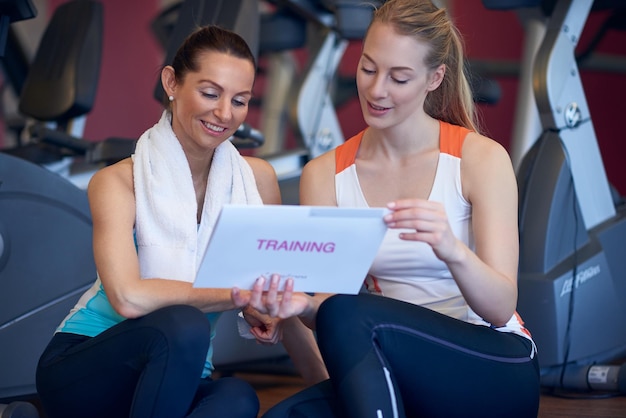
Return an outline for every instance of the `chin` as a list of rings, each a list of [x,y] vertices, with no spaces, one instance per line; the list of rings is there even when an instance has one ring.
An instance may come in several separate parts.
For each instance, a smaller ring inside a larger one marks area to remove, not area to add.
[[[392,126],[392,123],[389,122],[378,117],[374,117],[370,115],[366,115],[365,117],[364,115],[364,120],[368,127],[375,129],[382,130]]]

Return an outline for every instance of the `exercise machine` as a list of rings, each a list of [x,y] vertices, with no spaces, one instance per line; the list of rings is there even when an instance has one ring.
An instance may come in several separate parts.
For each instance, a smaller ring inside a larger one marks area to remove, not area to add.
[[[625,7],[616,1],[570,0],[543,1],[539,0],[500,2],[482,0],[487,8],[508,8],[529,7],[540,8],[546,17],[545,33],[536,52],[532,69],[533,91],[542,132],[535,141],[530,143],[517,171],[520,200],[519,220],[520,234],[519,293],[518,310],[538,346],[542,385],[554,389],[555,393],[598,392],[626,394],[626,366],[612,363],[626,355],[626,259],[623,254],[626,243],[626,206],[623,199],[615,193],[608,182],[580,75],[575,50],[586,21],[592,9],[601,9]]]
[[[96,144],[81,139],[87,114],[91,111],[94,103],[99,76],[102,48],[103,12],[101,3],[90,1],[71,1],[60,6],[53,15],[43,35],[32,63],[28,67],[28,71],[21,86],[18,107],[20,114],[24,116],[23,140],[15,147],[1,151],[41,165],[69,179],[80,187],[85,188],[90,176],[99,167],[94,160],[94,168],[81,165],[86,154],[101,148],[105,144]]]
[[[1,418],[36,417],[38,413],[31,403],[21,401],[31,399],[36,392],[34,375],[38,359],[60,321],[96,277],[91,246],[91,222],[86,193],[67,179],[45,167],[44,163],[62,160],[63,156],[49,148],[25,147],[14,153],[0,152],[0,307],[0,398],[9,403],[0,406]],[[98,41],[98,34],[86,26],[93,24],[96,31],[101,9],[94,2],[84,1],[64,4],[51,26],[23,86],[21,108],[26,114],[48,120],[68,121],[89,109],[93,93],[81,83],[85,80],[80,70],[91,61],[94,51],[85,51],[82,46],[90,47],[92,41]],[[81,38],[62,44],[66,55],[47,42],[60,39],[59,25],[72,25],[76,31],[86,30]],[[34,17],[36,11],[29,0],[15,0],[1,5],[21,12],[24,19]],[[39,81],[48,74],[60,77],[56,87]],[[45,58],[64,57],[65,61],[55,67]],[[55,100],[45,100],[45,94],[51,94]],[[27,155],[43,164],[28,161]],[[76,77],[68,77],[66,71]]]
[[[0,155],[0,280],[3,284],[0,300],[0,336],[3,344],[0,350],[0,400],[0,418],[37,418],[39,415],[34,405],[19,398],[13,398],[17,394],[21,394],[21,386],[29,384],[29,379],[24,377],[24,370],[32,370],[28,363],[32,356],[32,350],[39,349],[36,343],[34,348],[30,343],[25,344],[23,351],[26,355],[15,360],[9,354],[16,345],[20,345],[23,341],[23,336],[16,335],[15,331],[18,326],[14,324],[31,320],[25,312],[22,302],[21,294],[13,295],[8,290],[20,284],[15,281],[7,280],[7,292],[4,288],[5,278],[4,272],[12,267],[9,261],[9,255],[15,240],[8,234],[14,232],[11,225],[6,223],[10,219],[5,215],[6,205],[5,198],[7,193],[11,193],[11,184],[5,185],[5,170],[10,169]],[[5,57],[7,39],[10,35],[9,25],[14,22],[35,17],[37,12],[30,0],[17,0],[0,4],[0,56]],[[24,209],[16,206],[15,210]],[[36,227],[36,224],[28,227]]]
[[[44,33],[32,64],[25,64],[22,59],[9,62],[5,60],[3,66],[16,90],[20,92],[19,111],[25,118],[20,129],[22,134],[16,146],[2,151],[42,165],[67,178],[79,187],[85,190],[92,175],[99,169],[129,156],[134,152],[135,138],[110,137],[100,141],[90,141],[83,138],[85,122],[94,104],[101,65],[103,26],[103,3],[96,1],[73,1],[58,7]],[[238,2],[234,2],[224,9],[219,1],[208,3],[200,9],[205,15],[214,17],[214,23],[246,33],[249,40],[258,29],[254,24],[257,20],[247,14],[254,2],[248,1],[249,5],[245,7]],[[262,133],[243,123],[230,140],[239,148],[250,148],[259,146],[264,140]],[[12,54],[11,58],[21,57],[19,41],[12,36],[9,50]],[[181,34],[174,32],[170,38],[172,42],[182,42]],[[182,14],[183,18],[198,10]],[[159,93],[155,88],[155,99]]]

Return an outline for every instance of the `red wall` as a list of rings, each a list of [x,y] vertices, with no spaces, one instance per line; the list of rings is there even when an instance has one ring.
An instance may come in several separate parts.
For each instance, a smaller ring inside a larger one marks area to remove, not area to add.
[[[619,137],[622,112],[626,107],[623,103],[626,92],[626,64],[623,73],[619,74],[586,70],[581,73],[582,80],[609,181],[620,191],[622,195],[626,195],[626,170],[622,162],[626,157],[626,140]],[[469,59],[517,61],[521,59],[524,42],[523,28],[515,12],[509,11],[495,11],[486,9],[480,0],[449,0],[449,10],[463,36]],[[496,105],[479,104],[479,110],[486,133],[509,149],[513,130],[518,83],[516,76],[502,76],[495,78],[501,89],[501,97]],[[364,127],[357,100],[353,100],[337,110],[344,134],[348,138]],[[621,55],[626,63],[626,31],[619,32],[611,31],[598,47],[598,52],[617,54]],[[593,12],[590,17],[582,34],[578,47],[585,47],[607,15],[607,12]],[[342,60],[340,74],[354,74],[360,50],[360,42],[352,42]]]
[[[626,94],[626,67],[622,74],[612,74],[605,72],[582,71],[581,76],[598,141],[609,180],[622,194],[626,194],[626,172],[623,161],[626,157],[626,141],[620,133]],[[453,0],[452,14],[464,36],[469,57],[483,59],[520,59],[523,41],[522,27],[514,12],[486,10],[480,0]],[[517,80],[510,78],[499,78],[502,90],[502,99],[498,104],[481,106],[485,126],[492,137],[508,147],[513,126]],[[619,32],[611,31],[598,47],[598,52],[620,54],[626,62],[626,31]],[[595,33],[607,14],[603,12],[593,12],[590,17],[582,34],[578,47],[583,49]]]
[[[159,0],[128,1],[124,0],[104,0],[105,30],[102,72],[95,106],[87,121],[85,136],[92,140],[100,140],[110,136],[137,137],[157,120],[161,107],[151,96],[163,58],[163,53],[150,32],[149,24],[159,11]],[[611,74],[586,71],[581,74],[609,180],[626,195],[626,172],[621,162],[626,156],[626,141],[621,138],[619,122],[624,108],[623,101],[626,96],[626,74]],[[496,59],[519,60],[524,38],[521,25],[513,12],[491,11],[484,8],[480,0],[449,0],[451,13],[465,39],[468,57],[479,59]],[[495,105],[480,105],[486,133],[509,149],[517,90],[517,78],[499,77],[498,81],[502,90],[501,100]],[[364,126],[357,101],[353,100],[337,110],[345,136],[351,136]],[[603,52],[621,53],[626,59],[626,31],[619,33],[610,33],[598,48]],[[341,74],[354,74],[361,44],[357,42],[350,45],[341,65]],[[580,45],[585,45],[605,14],[593,13],[583,34]],[[248,120],[255,121],[259,113],[253,110]],[[52,0],[50,10],[64,1]]]
[[[87,118],[84,136],[88,139],[96,141],[112,136],[136,138],[146,129],[153,125],[159,117],[162,108],[158,102],[151,97],[165,55],[150,31],[150,21],[158,14],[160,0],[103,0],[104,14],[104,32],[102,64],[95,105]],[[50,12],[66,0],[50,0]]]

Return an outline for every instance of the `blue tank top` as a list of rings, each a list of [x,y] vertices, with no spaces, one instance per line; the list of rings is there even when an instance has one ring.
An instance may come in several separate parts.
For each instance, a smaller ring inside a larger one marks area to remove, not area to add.
[[[98,277],[92,286],[84,293],[76,304],[54,332],[63,332],[76,334],[90,337],[94,337],[109,328],[125,320],[126,318],[118,314],[114,309],[109,301],[99,277]],[[208,351],[202,375],[202,377],[209,377],[214,369],[212,362],[213,350],[213,345],[211,344]],[[211,341],[213,341],[215,334],[215,327],[218,319],[221,313],[215,312],[206,314],[211,326]]]

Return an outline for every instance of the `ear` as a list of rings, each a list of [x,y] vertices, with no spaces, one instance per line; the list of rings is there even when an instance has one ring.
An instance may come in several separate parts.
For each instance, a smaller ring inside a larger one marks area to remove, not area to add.
[[[173,95],[176,89],[177,83],[174,68],[168,65],[163,68],[161,74],[161,80],[163,88],[167,96]]]
[[[431,74],[430,78],[430,82],[428,88],[428,92],[433,91],[437,89],[439,87],[443,80],[445,76],[446,68],[445,64],[442,64],[434,70]]]

